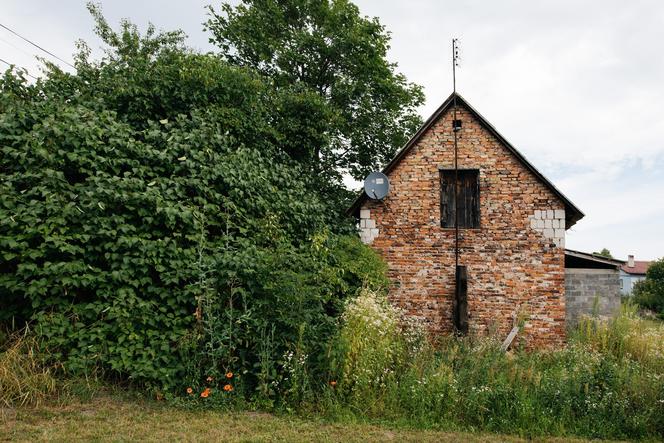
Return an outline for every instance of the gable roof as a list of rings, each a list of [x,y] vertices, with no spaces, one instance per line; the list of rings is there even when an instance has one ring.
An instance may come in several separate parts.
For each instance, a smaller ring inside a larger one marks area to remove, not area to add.
[[[626,263],[621,266],[621,270],[628,274],[637,275],[646,275],[647,269],[649,268],[651,261],[634,261],[634,267],[631,267]]]
[[[584,217],[584,213],[575,205],[560,191],[497,131],[494,127],[461,96],[456,92],[456,101],[458,106],[462,106],[468,110],[475,119],[515,156],[518,160],[559,198],[564,203],[566,220],[566,229],[568,229],[578,221]],[[452,107],[454,103],[455,93],[452,93],[443,103],[426,121],[407,143],[381,171],[387,175],[408,153],[430,127],[448,110]],[[350,215],[357,215],[362,203],[367,199],[366,195],[363,191],[355,200],[346,212]]]

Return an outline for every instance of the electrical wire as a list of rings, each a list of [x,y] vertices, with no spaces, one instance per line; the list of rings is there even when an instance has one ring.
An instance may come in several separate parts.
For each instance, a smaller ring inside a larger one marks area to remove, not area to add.
[[[28,76],[36,80],[38,80],[38,78],[29,73],[29,72],[27,69],[14,64],[10,63],[5,60],[1,58],[0,57],[0,62],[4,63],[9,66],[12,67],[16,70],[21,70],[25,72]]]
[[[0,22],[0,26],[27,42],[37,48],[69,66],[72,68],[76,69],[74,65],[61,58],[37,44],[19,34],[13,30],[1,23]]]

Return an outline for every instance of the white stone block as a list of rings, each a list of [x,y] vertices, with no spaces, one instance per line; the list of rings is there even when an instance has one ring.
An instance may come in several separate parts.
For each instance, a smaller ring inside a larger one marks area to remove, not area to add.
[[[555,218],[560,219],[565,219],[565,210],[562,210],[558,209],[556,210],[555,211]]]
[[[552,224],[552,220],[551,219],[548,219],[544,220],[545,227],[546,229],[553,228]]]
[[[559,222],[559,220],[557,219],[553,219],[552,222],[552,226],[555,230],[556,229],[560,227]]]
[[[556,238],[564,238],[565,234],[565,230],[563,229],[555,229],[555,233],[554,234]]]
[[[534,215],[535,219],[541,219],[542,217],[542,211],[538,210],[535,210]]]
[[[361,209],[360,212],[360,219],[369,219],[370,217],[370,210],[368,209]]]
[[[550,228],[545,228],[543,232],[543,235],[547,238],[551,239],[554,238],[554,230]]]
[[[552,210],[547,210],[546,213],[546,218],[549,219],[553,219],[554,217],[554,211]]]
[[[376,226],[376,221],[371,219],[366,219],[365,222],[366,226],[364,227],[369,228],[375,228]]]
[[[379,233],[379,230],[377,228],[374,228],[370,229],[371,236],[373,237],[377,237]]]
[[[540,219],[538,220],[537,221],[537,228],[541,230],[544,229],[545,225],[545,221]]]
[[[537,229],[538,224],[538,220],[537,220],[533,218],[531,219],[530,220],[530,224],[532,229]]]
[[[367,221],[369,220],[365,219],[360,219],[360,228],[366,228],[367,226]]]

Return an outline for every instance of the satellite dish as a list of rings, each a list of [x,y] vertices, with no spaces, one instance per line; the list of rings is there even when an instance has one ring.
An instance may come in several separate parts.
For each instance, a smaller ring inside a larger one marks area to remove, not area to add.
[[[389,181],[388,177],[384,174],[380,172],[371,172],[366,178],[364,182],[364,190],[366,194],[370,199],[377,200],[382,200],[388,194],[389,190]]]

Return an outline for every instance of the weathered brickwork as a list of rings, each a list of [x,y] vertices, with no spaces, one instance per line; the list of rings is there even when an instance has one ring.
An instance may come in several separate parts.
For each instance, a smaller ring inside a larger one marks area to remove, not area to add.
[[[457,114],[463,125],[458,134],[458,168],[480,170],[480,229],[460,229],[460,263],[468,267],[468,308],[471,333],[484,334],[494,330],[505,337],[513,325],[513,316],[516,310],[527,313],[528,320],[524,330],[518,337],[530,347],[558,345],[565,342],[564,253],[564,205],[556,195],[527,168],[463,107]],[[454,229],[440,228],[440,169],[450,169],[454,167],[452,116],[449,110],[424,133],[416,144],[389,173],[392,189],[383,202],[366,201],[362,206],[365,223],[362,233],[364,241],[371,244],[387,261],[393,286],[390,293],[391,301],[424,320],[433,332],[443,333],[452,331],[452,302],[454,295]]]

